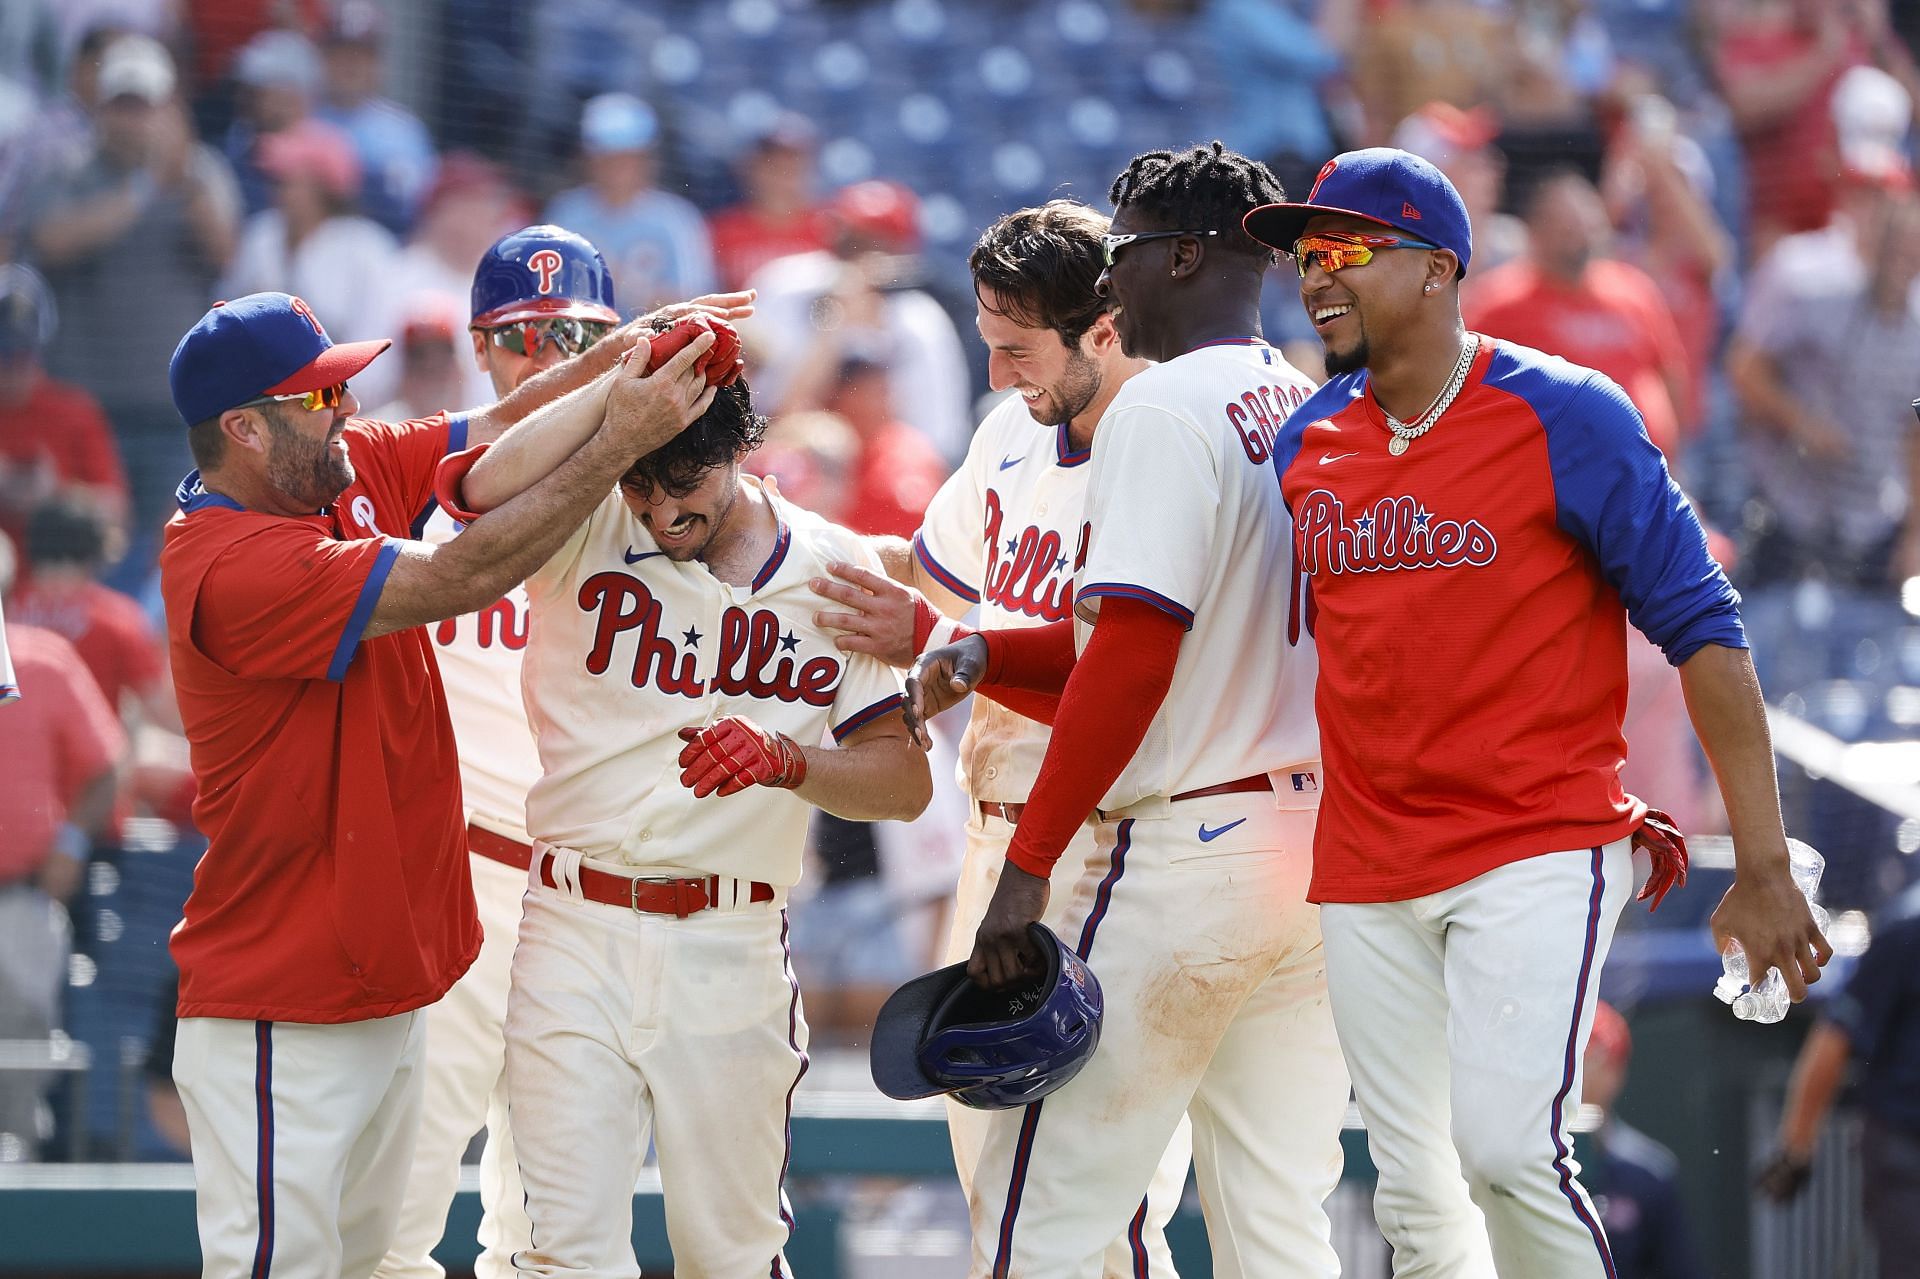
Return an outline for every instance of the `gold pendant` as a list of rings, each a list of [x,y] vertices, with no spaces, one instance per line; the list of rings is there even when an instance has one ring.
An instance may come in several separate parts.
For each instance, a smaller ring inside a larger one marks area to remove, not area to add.
[[[1388,448],[1390,454],[1397,457],[1406,453],[1410,445],[1410,441],[1405,436],[1394,435],[1390,441]]]

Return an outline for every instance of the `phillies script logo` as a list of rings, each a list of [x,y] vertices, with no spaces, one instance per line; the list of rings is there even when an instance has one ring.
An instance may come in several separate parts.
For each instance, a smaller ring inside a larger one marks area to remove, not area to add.
[[[498,646],[515,651],[526,649],[529,637],[528,610],[512,597],[505,597],[471,615],[475,622],[475,642],[479,648],[488,649]],[[438,623],[434,635],[435,642],[443,647],[453,644],[457,638],[460,618],[448,618]]]
[[[1494,534],[1477,520],[1459,521],[1437,519],[1410,496],[1384,498],[1356,518],[1347,519],[1342,503],[1331,493],[1321,488],[1308,494],[1296,509],[1296,535],[1301,571],[1307,574],[1485,566],[1498,554]]]
[[[710,682],[696,676],[697,651],[685,652],[661,630],[663,608],[641,580],[621,572],[600,572],[583,582],[577,601],[582,612],[599,614],[585,668],[596,676],[609,670],[615,640],[627,631],[638,631],[630,681],[637,689],[653,685],[662,691],[697,699],[710,691],[826,707],[832,704],[843,666],[833,657],[816,657],[801,661],[791,655],[799,642],[791,633],[782,634],[784,622],[771,610],[730,607],[721,615],[718,667]],[[697,630],[683,632],[690,648],[700,642]]]
[[[1083,522],[1070,566],[1060,533],[1029,526],[1017,536],[1003,536],[1005,515],[997,490],[987,489],[984,537],[986,556],[984,598],[1011,612],[1052,621],[1064,619],[1071,611],[1071,572],[1084,564],[1090,527]]]
[[[528,268],[538,276],[538,292],[543,295],[551,294],[555,278],[564,265],[561,255],[553,249],[541,249],[528,257]]]

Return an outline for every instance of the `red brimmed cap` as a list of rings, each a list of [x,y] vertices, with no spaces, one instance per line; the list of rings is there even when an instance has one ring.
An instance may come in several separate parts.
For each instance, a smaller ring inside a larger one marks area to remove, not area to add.
[[[260,293],[216,304],[180,339],[169,365],[170,388],[176,409],[190,426],[263,396],[298,394],[349,381],[392,344],[389,338],[334,345],[307,302],[286,293]]]

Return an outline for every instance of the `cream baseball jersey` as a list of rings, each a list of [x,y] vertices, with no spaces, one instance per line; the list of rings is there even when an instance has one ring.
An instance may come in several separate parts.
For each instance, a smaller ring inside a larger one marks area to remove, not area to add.
[[[523,655],[529,640],[530,609],[524,587],[515,587],[497,602],[473,613],[441,621],[429,628],[455,733],[466,812],[491,830],[523,838],[527,790],[541,774],[541,766],[527,718],[521,688]],[[423,529],[423,540],[441,544],[456,535],[462,526],[436,504]]]
[[[718,579],[700,562],[677,563],[665,556],[616,490],[526,584],[533,620],[522,684],[544,774],[528,794],[528,831],[536,838],[601,860],[671,867],[789,886],[798,881],[810,806],[791,791],[755,786],[731,796],[697,799],[679,780],[680,729],[738,714],[809,745],[831,731],[837,741],[901,707],[903,677],[873,658],[839,653],[832,634],[812,624],[819,601],[807,583],[835,559],[881,571],[877,559],[856,536],[769,494],[780,526],[772,552],[749,586],[735,587]]]
[[[979,605],[981,628],[1027,628],[1059,621],[1070,615],[1073,575],[1086,548],[1086,526],[1082,518],[1090,451],[1071,451],[1065,427],[1037,423],[1017,394],[1005,398],[980,424],[963,464],[931,500],[913,546],[922,569],[952,593]],[[960,750],[961,784],[972,798],[991,802],[1024,802],[1036,778],[1051,730],[986,698],[976,698]]]
[[[1137,374],[1122,387],[1102,420],[1087,483],[1086,513],[1090,528],[1085,563],[1075,577],[1076,640],[1083,651],[1102,598],[1123,597],[1147,601],[1187,625],[1170,689],[1139,748],[1100,806],[1113,811],[1151,796],[1177,794],[1268,771],[1281,792],[1318,792],[1318,740],[1313,703],[1317,664],[1299,577],[1294,571],[1291,521],[1271,472],[1272,441],[1290,413],[1312,394],[1314,386],[1275,350],[1255,338],[1210,344]]]

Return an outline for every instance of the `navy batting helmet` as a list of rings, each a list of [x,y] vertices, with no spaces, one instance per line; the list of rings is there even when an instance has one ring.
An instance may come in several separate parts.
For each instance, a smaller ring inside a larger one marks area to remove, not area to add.
[[[964,963],[937,970],[907,983],[889,997],[877,1017],[871,1044],[871,1071],[877,1087],[890,1098],[911,1099],[946,1093],[966,1106],[987,1110],[1009,1109],[1037,1101],[1065,1085],[1086,1064],[1099,1042],[1103,1003],[1099,983],[1082,959],[1037,922],[1030,931],[1045,960],[1045,971],[1025,985],[1005,991],[990,991],[968,980]]]
[[[615,305],[611,273],[601,253],[584,237],[554,225],[536,225],[505,235],[485,252],[475,272],[472,288],[471,324],[479,328],[540,318],[571,317],[618,324],[620,317]]]

